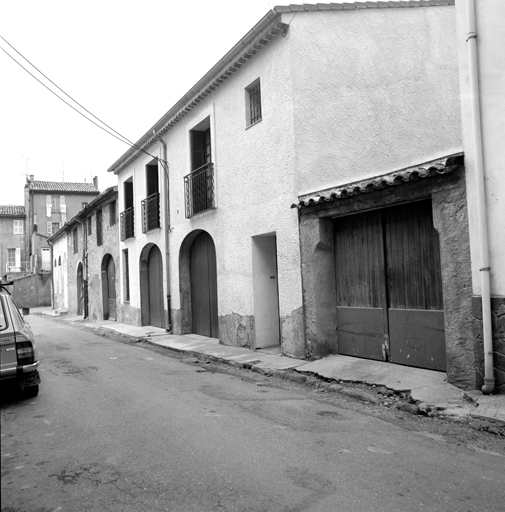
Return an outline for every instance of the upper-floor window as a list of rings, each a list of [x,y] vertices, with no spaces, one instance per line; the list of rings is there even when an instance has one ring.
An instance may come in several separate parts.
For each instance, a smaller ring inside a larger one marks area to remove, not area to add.
[[[191,173],[184,177],[185,191],[185,202],[186,218],[190,218],[197,213],[215,208],[214,193],[214,165],[212,161],[212,152],[210,122],[210,117],[207,117],[190,131],[191,153]]]
[[[120,229],[122,241],[135,236],[134,223],[134,202],[133,181],[133,177],[131,177],[123,183],[124,198],[124,211],[120,215],[121,224]]]
[[[10,267],[15,267],[16,265],[16,249],[14,248],[8,248],[7,251],[7,265]]]
[[[258,122],[262,119],[261,92],[260,83],[260,79],[258,78],[246,88],[245,92],[246,108],[246,126],[248,127]]]
[[[52,212],[59,212],[61,203],[60,200],[60,196],[51,196],[51,206]]]
[[[96,220],[97,240],[97,246],[101,246],[103,242],[102,225],[102,210],[97,210],[96,215]]]
[[[210,117],[208,117],[191,130],[191,170],[194,171],[207,164],[212,163],[211,137],[210,126]]]
[[[55,234],[60,228],[60,223],[58,222],[47,222],[47,236],[49,237]]]
[[[91,235],[92,233],[92,216],[88,217],[86,221],[87,231],[87,235]]]
[[[109,204],[109,225],[112,226],[116,224],[116,201],[114,201]]]
[[[16,234],[23,234],[23,220],[14,220],[13,223],[13,233]]]
[[[72,232],[73,240],[73,246],[74,254],[78,252],[78,232],[77,228],[74,228]]]

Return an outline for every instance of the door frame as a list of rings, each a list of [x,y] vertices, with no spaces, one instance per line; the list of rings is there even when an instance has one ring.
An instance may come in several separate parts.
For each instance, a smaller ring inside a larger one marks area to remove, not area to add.
[[[445,317],[444,325],[445,331],[448,381],[461,387],[476,388],[479,364],[476,357],[472,315],[472,284],[465,168],[462,156],[457,155],[413,168],[407,169],[399,180],[400,171],[392,172],[389,181],[376,179],[364,180],[361,186],[351,184],[339,186],[347,193],[332,194],[321,191],[310,195],[315,197],[328,196],[328,200],[301,200],[298,206],[303,297],[303,308],[307,358],[318,358],[338,353],[338,339],[336,331],[336,302],[334,252],[333,219],[343,216],[423,199],[432,199],[433,224],[439,235],[442,276],[442,288]]]
[[[110,312],[109,309],[109,289],[108,282],[109,284],[108,268],[109,260],[111,260],[114,267],[114,281],[116,285],[116,267],[113,256],[107,252],[102,259],[101,268],[102,292],[102,305],[103,319],[105,320],[109,319]],[[117,286],[115,286],[114,295],[116,302],[116,312],[117,310]]]
[[[193,231],[186,236],[181,244],[179,252],[179,280],[180,302],[180,314],[173,317],[173,330],[174,334],[188,334],[192,333],[192,312],[191,289],[191,277],[190,264],[191,248],[194,241],[199,234],[205,232],[214,240],[211,234],[201,228]],[[216,263],[217,261],[217,249],[216,251]],[[219,296],[219,288],[218,290],[218,298]]]
[[[163,256],[158,246],[153,243],[149,243],[144,246],[141,252],[139,259],[140,288],[141,318],[141,325],[150,325],[150,316],[149,309],[150,305],[149,286],[149,276],[148,261],[150,252],[155,246],[160,253],[161,259],[162,275],[163,277]],[[160,284],[161,288],[160,298],[161,296],[162,322],[163,329],[166,325],[167,318],[165,305],[163,300],[164,294],[164,285],[163,280]]]

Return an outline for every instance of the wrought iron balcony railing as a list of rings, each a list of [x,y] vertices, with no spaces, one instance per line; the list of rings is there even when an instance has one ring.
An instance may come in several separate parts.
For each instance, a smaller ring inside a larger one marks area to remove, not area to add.
[[[150,230],[160,227],[160,206],[159,193],[154,193],[145,199],[141,201],[142,228],[142,232],[145,233]]]
[[[121,240],[123,241],[129,238],[134,237],[134,207],[131,207],[120,213],[121,229]]]
[[[208,163],[184,177],[185,191],[185,217],[189,218],[198,213],[215,207],[214,192],[214,168],[213,163]]]

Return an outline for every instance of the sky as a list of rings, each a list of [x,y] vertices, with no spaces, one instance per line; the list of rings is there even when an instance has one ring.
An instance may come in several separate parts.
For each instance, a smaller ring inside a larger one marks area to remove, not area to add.
[[[0,21],[0,46],[44,83],[79,110],[75,104],[27,63],[23,56],[58,86],[92,113],[134,143],[160,118],[275,5],[289,4],[270,0],[193,0],[187,3],[179,0],[145,0],[138,2],[111,0],[89,0],[80,3],[58,0],[3,1]],[[22,204],[26,176],[33,175],[35,180],[44,181],[89,182],[97,175],[100,191],[116,184],[116,176],[106,171],[129,147],[89,122],[51,93],[4,53],[0,52],[0,205]]]

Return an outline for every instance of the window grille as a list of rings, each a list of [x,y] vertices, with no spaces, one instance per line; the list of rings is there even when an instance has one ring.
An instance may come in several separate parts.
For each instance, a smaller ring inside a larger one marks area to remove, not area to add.
[[[214,188],[214,167],[212,163],[208,163],[184,177],[185,191],[185,208],[186,218],[189,218],[198,213],[215,207]]]
[[[249,126],[261,120],[262,119],[261,98],[260,82],[258,81],[256,82],[248,88],[249,100]]]
[[[142,232],[145,233],[150,230],[160,227],[160,208],[159,193],[154,193],[145,199],[141,201],[142,227]]]
[[[121,228],[121,240],[123,241],[129,238],[134,237],[134,208],[132,207],[127,209],[120,214]]]

